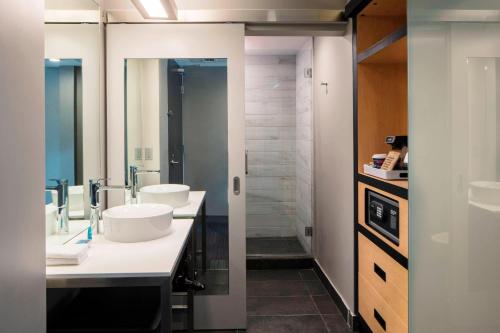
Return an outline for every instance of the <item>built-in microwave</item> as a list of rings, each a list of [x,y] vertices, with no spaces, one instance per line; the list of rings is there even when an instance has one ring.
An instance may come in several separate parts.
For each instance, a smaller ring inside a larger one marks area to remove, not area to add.
[[[365,208],[365,221],[367,225],[373,228],[396,245],[399,245],[399,203],[396,201],[376,192],[366,189],[365,198],[366,207]]]

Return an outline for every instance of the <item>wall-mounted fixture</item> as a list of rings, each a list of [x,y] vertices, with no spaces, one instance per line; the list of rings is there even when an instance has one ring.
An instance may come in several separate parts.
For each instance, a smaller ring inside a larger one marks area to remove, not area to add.
[[[328,94],[328,83],[326,82],[321,82],[321,86],[325,86],[325,92],[327,96]]]
[[[177,19],[177,8],[174,0],[132,0],[133,3],[145,19],[175,20]]]

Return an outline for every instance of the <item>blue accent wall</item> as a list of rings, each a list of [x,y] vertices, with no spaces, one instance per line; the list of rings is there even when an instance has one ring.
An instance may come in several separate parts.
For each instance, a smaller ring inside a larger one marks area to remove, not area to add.
[[[45,129],[46,185],[54,185],[55,183],[48,180],[56,178],[63,178],[68,179],[70,185],[75,185],[75,136],[74,132],[75,124],[75,89],[74,66],[65,66],[61,67],[45,67]],[[50,193],[46,193],[46,203],[51,203],[51,198]]]

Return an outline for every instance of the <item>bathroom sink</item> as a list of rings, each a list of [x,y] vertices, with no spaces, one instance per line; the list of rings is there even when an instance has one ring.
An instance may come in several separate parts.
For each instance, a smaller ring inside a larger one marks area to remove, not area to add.
[[[476,181],[470,183],[469,192],[469,200],[475,203],[485,205],[500,206],[500,182],[486,181]]]
[[[140,201],[143,203],[156,203],[169,205],[175,208],[181,207],[188,204],[188,199],[189,195],[190,187],[186,185],[176,184],[160,184],[158,185],[154,185],[146,186],[141,188],[139,194]]]
[[[148,204],[141,204],[117,206],[104,211],[103,214],[104,237],[111,241],[120,242],[137,242],[153,240],[166,236],[169,232],[169,230],[173,216],[173,208],[167,205],[146,203]]]

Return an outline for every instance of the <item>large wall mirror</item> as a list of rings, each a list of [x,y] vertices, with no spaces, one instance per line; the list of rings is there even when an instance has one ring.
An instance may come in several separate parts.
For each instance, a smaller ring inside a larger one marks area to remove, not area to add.
[[[81,59],[66,59],[52,58],[45,60],[45,128],[46,138],[45,142],[46,204],[46,235],[60,235],[69,234],[69,219],[76,220],[84,220],[83,163],[82,108],[82,72]],[[71,223],[72,233],[76,223]]]
[[[141,196],[141,189],[157,184],[181,184],[188,185],[191,191],[205,191],[206,213],[206,234],[202,234],[200,223],[197,238],[200,248],[204,237],[207,244],[206,270],[200,270],[199,279],[205,285],[205,289],[197,294],[227,294],[229,289],[228,202],[228,108],[227,59],[185,58],[181,59],[126,59],[125,64],[125,171],[125,181],[131,185],[130,167],[136,168],[141,175],[137,179],[137,202],[146,201]],[[202,266],[201,252],[198,257],[198,267]]]
[[[76,23],[68,24],[55,22],[45,24],[45,146],[46,193],[45,197],[46,211],[46,237],[48,246],[64,244],[82,232],[86,231],[89,225],[88,182],[91,178],[104,177],[103,139],[104,133],[104,125],[102,109],[102,78],[100,68],[102,32],[99,22]],[[46,15],[59,18],[68,8],[59,8],[59,3],[48,1]],[[87,16],[91,7],[97,14],[99,8],[95,2],[90,0],[75,2],[71,6],[79,6]],[[80,10],[75,7],[72,11],[76,13]]]

